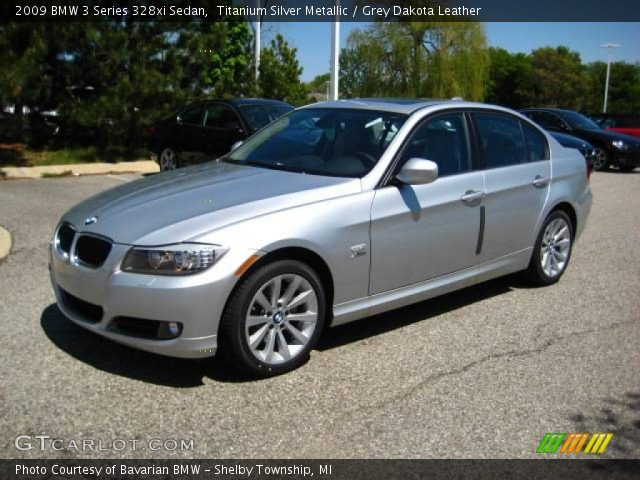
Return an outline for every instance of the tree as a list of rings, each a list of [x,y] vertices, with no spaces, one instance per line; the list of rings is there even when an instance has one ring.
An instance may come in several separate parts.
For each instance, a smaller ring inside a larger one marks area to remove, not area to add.
[[[459,96],[472,100],[483,100],[485,93],[489,63],[489,56],[483,26],[476,22],[445,23],[404,21],[376,23],[366,30],[356,30],[350,35],[341,63],[341,71],[348,91],[359,96],[380,95],[388,96],[433,97],[445,98]]]
[[[490,61],[489,77],[486,100],[487,102],[501,105],[516,109],[531,106],[533,101],[532,84],[531,80],[532,74],[531,57],[523,53],[510,53],[504,48],[489,48]]]
[[[306,103],[307,95],[306,86],[299,80],[303,70],[296,57],[297,49],[291,47],[281,34],[277,34],[271,42],[270,46],[262,50],[259,79],[259,87],[262,96],[289,102],[295,105],[300,105]]]
[[[575,110],[582,110],[586,105],[585,101],[588,88],[588,77],[585,69],[581,62],[580,55],[564,46],[544,47],[531,51],[531,82],[533,90],[532,105],[540,106],[569,108]]]
[[[621,113],[638,113],[640,109],[640,63],[632,64],[625,62],[613,62],[611,66],[608,96],[608,112]],[[589,91],[584,108],[586,112],[602,112],[603,105],[607,66],[605,62],[595,62],[585,66],[589,80]]]
[[[154,21],[140,22],[130,17],[113,17],[100,22],[72,22],[13,23],[0,25],[0,99],[4,104],[13,103],[20,112],[23,105],[32,110],[56,109],[65,134],[56,137],[57,143],[71,146],[83,143],[101,146],[119,145],[134,148],[143,144],[145,126],[179,108],[192,99],[203,95],[218,96],[254,95],[256,86],[251,74],[250,32],[246,22],[236,19],[225,22],[206,22],[195,19],[183,22]]]
[[[307,87],[310,92],[322,92],[326,91],[326,85],[330,80],[330,73],[326,73],[319,75],[315,76],[311,81],[307,83]]]

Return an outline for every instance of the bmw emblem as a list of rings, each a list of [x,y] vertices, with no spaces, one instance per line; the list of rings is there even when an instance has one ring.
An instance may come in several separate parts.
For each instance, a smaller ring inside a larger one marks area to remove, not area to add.
[[[89,217],[84,221],[84,225],[90,225],[95,223],[98,221],[98,217],[94,216],[90,217]]]

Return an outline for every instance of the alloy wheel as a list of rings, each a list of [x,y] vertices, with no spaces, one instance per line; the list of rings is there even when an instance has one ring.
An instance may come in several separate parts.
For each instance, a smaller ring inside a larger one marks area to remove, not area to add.
[[[607,167],[608,161],[607,153],[603,149],[599,148],[594,148],[594,159],[593,168],[596,170],[601,170]]]
[[[165,171],[174,170],[177,168],[177,156],[174,150],[170,148],[164,148],[160,155],[160,167],[161,171]]]
[[[556,218],[548,224],[543,235],[540,252],[540,260],[543,271],[550,278],[554,278],[560,275],[566,267],[571,249],[571,231],[569,226],[563,218]]]
[[[277,365],[291,360],[301,353],[310,340],[315,330],[318,318],[318,302],[317,295],[310,282],[300,275],[296,274],[283,274],[272,278],[261,286],[250,302],[245,321],[245,339],[250,350],[255,357],[262,362],[269,365]]]

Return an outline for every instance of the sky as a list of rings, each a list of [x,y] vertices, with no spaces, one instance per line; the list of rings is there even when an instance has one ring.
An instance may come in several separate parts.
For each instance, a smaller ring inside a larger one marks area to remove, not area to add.
[[[489,45],[504,48],[511,52],[528,52],[538,47],[564,45],[580,53],[584,63],[600,60],[606,61],[607,53],[600,45],[606,43],[616,43],[622,46],[613,50],[612,61],[622,60],[634,63],[640,61],[640,23],[484,23]],[[318,75],[329,71],[331,41],[331,22],[294,22],[265,25],[264,46],[275,31],[283,34],[288,41],[298,49],[298,58],[303,68],[302,81],[308,81]],[[366,23],[341,23],[341,47],[345,46],[348,35],[353,29],[367,27]]]

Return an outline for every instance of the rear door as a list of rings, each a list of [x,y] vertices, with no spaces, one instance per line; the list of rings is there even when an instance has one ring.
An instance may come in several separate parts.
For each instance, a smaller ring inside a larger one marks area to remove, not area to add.
[[[169,145],[176,149],[179,153],[181,165],[192,163],[197,160],[198,153],[200,149],[200,136],[202,128],[203,116],[204,109],[202,105],[196,105],[186,109],[178,115],[178,124],[175,132],[171,132],[170,135],[173,140],[174,145]]]
[[[537,224],[547,200],[551,178],[551,166],[549,158],[549,147],[545,136],[535,127],[517,117],[504,113],[478,111],[472,113],[477,144],[485,180],[485,227],[478,262],[483,263],[532,247],[534,242]]]
[[[231,106],[220,103],[213,103],[206,106],[204,120],[204,126],[201,132],[200,140],[202,160],[209,160],[218,158],[231,150],[232,145],[246,136],[239,117],[235,111]]]

